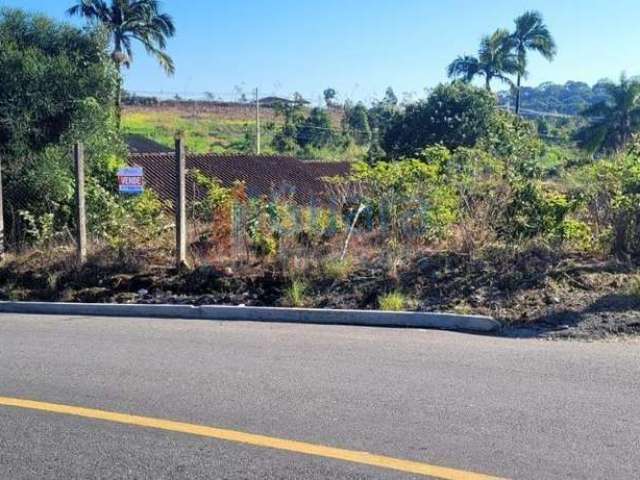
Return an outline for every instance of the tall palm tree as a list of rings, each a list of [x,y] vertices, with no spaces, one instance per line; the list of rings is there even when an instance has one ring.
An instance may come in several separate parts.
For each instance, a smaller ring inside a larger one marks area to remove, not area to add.
[[[547,60],[552,61],[555,57],[557,50],[555,42],[540,13],[535,11],[528,11],[515,20],[515,30],[511,37],[518,64],[516,87],[516,114],[520,113],[520,101],[521,85],[522,79],[527,76],[528,52],[533,51],[540,53]]]
[[[499,79],[510,84],[512,83],[507,75],[516,73],[518,65],[513,50],[512,38],[509,32],[503,29],[498,29],[492,35],[483,37],[477,57],[471,56],[460,56],[449,65],[448,70],[449,77],[462,79],[465,82],[470,82],[477,76],[483,77],[485,81],[485,87],[487,91],[491,91],[491,81],[494,79]]]
[[[175,70],[173,59],[165,52],[166,46],[166,40],[175,34],[175,28],[172,17],[165,13],[160,12],[159,2],[155,0],[114,0],[108,5],[106,0],[78,0],[77,4],[68,9],[67,14],[72,15],[78,15],[103,26],[109,34],[113,45],[112,58],[118,71],[118,81],[116,99],[116,108],[118,127],[121,120],[122,86],[122,79],[121,70],[123,66],[129,68],[133,60],[132,43],[136,41],[142,44],[147,53],[155,57],[167,74],[172,75]]]
[[[628,144],[634,133],[640,131],[640,81],[622,75],[619,83],[607,82],[604,86],[610,99],[598,103],[586,109],[582,114],[591,120],[590,124],[579,131],[577,137],[582,146],[593,152],[600,150],[609,151],[618,151]]]

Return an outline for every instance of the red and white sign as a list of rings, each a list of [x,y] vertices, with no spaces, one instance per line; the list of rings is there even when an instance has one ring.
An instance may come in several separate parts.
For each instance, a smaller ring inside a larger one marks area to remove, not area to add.
[[[119,192],[123,194],[141,194],[144,190],[144,173],[142,167],[126,167],[118,170],[117,175],[118,178]]]

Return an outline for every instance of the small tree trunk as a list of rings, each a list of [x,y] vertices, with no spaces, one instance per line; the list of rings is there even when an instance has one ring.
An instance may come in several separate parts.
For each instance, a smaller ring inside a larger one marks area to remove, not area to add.
[[[516,94],[516,98],[515,113],[518,117],[520,113],[520,106],[521,96],[520,98],[521,90],[521,75],[522,74],[518,73],[517,77]]]
[[[121,127],[122,111],[122,83],[121,67],[119,63],[116,64],[118,73],[117,83],[116,102],[116,116],[117,128],[119,131]]]
[[[491,79],[488,75],[485,80],[485,87],[487,91],[487,92],[491,92],[491,87],[490,85]]]

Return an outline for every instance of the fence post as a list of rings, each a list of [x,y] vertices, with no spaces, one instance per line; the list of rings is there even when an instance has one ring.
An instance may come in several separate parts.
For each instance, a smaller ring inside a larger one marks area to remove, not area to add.
[[[175,139],[176,180],[175,214],[176,216],[176,263],[178,270],[186,265],[186,182],[185,178],[186,174],[186,163],[184,141],[182,135],[178,134]]]
[[[77,243],[77,255],[78,263],[82,264],[86,262],[87,252],[86,208],[85,201],[85,181],[84,158],[84,148],[81,142],[76,142],[73,151],[75,169],[76,191],[76,199]]]
[[[256,107],[256,154],[259,155],[261,154],[261,136],[260,113],[260,107],[259,90],[257,87],[255,91]]]
[[[5,251],[4,223],[3,197],[2,178],[2,158],[0,155],[0,261],[3,259]]]

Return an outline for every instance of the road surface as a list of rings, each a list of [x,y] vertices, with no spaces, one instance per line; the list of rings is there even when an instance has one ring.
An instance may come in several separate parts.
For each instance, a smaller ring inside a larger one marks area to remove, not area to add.
[[[493,338],[433,331],[176,320],[119,319],[0,315],[0,478],[15,479],[239,479],[340,478],[357,479],[448,478],[459,480],[482,478],[479,474],[516,479],[628,479],[640,477],[640,349],[638,340],[593,343]],[[406,465],[417,465],[426,476],[402,471]],[[359,451],[384,456],[378,465]],[[189,425],[172,430],[176,422]]]

